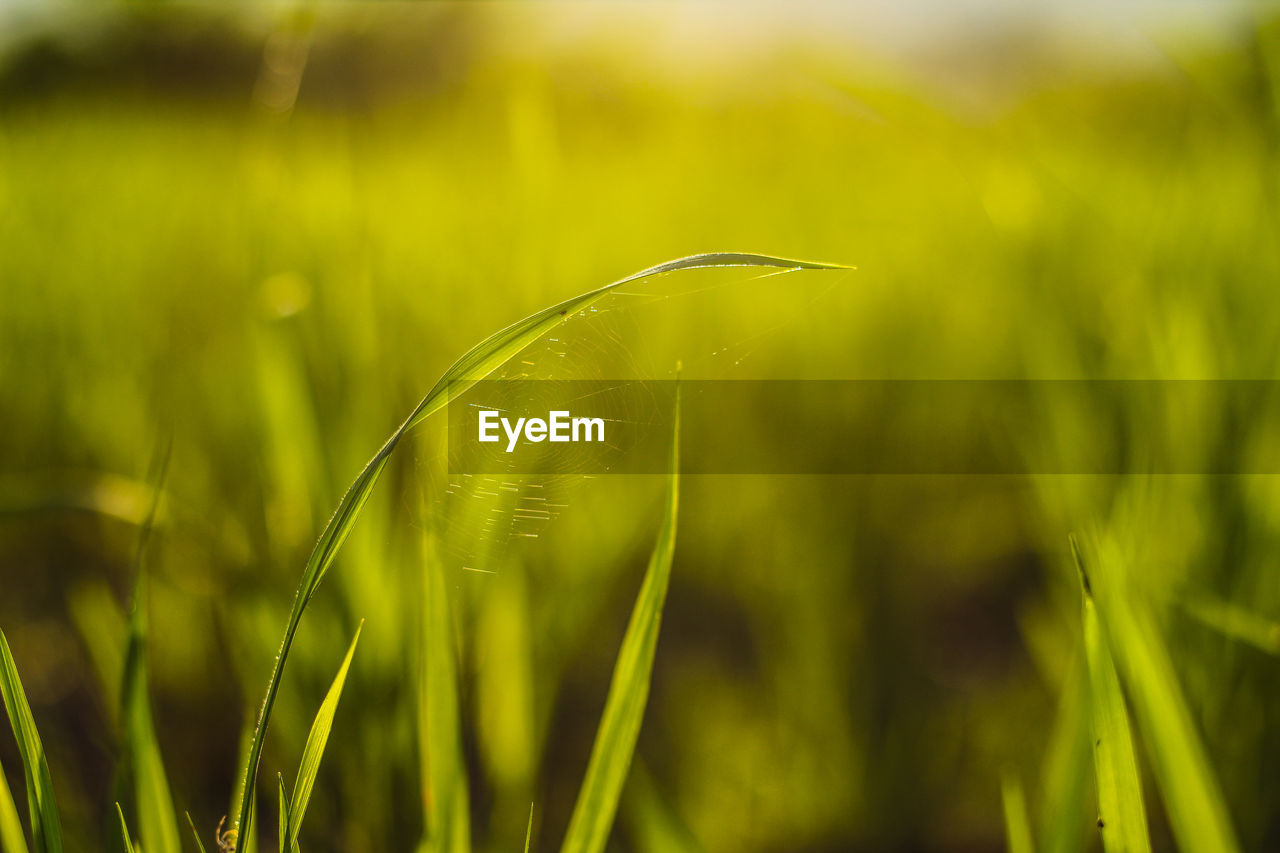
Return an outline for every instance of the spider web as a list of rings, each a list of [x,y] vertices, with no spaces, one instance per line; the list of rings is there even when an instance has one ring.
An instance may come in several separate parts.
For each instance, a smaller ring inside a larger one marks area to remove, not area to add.
[[[489,380],[539,380],[510,383],[511,395],[498,391],[504,383],[483,382],[483,400],[458,401],[450,405],[478,405],[495,410],[548,411],[549,401],[564,402],[564,383],[619,381],[645,386],[673,379],[775,379],[788,351],[803,346],[805,319],[814,313],[849,271],[773,270],[763,272],[755,268],[711,268],[680,271],[639,280],[609,293],[592,306],[567,317],[557,328],[513,356],[490,375]],[[449,473],[444,463],[445,447],[437,434],[432,452],[420,452],[418,466],[429,469],[431,515],[445,569],[496,572],[514,546],[544,537],[606,467],[588,452],[571,454],[563,470],[535,475],[502,472],[487,474]],[[600,396],[590,413],[608,422],[670,426],[670,409],[629,394]],[[658,401],[662,392],[654,387],[652,398]]]

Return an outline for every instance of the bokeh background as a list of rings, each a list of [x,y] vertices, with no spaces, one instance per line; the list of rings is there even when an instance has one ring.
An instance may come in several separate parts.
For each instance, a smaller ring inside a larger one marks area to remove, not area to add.
[[[159,449],[173,442],[160,516],[148,550],[153,711],[176,800],[208,832],[229,809],[241,735],[258,705],[299,575],[316,534],[361,466],[449,364],[479,338],[546,305],[659,262],[700,251],[743,250],[857,265],[838,282],[735,286],[585,332],[563,371],[590,379],[656,341],[710,378],[1274,378],[1279,340],[1280,21],[1264,6],[917,4],[878,7],[603,4],[271,5],[267,7],[0,4],[0,615],[44,736],[72,850],[104,848],[117,782],[119,686],[133,561]],[[1001,776],[1021,779],[1046,850],[1098,850],[1088,725],[1079,701],[1079,589],[1066,535],[1097,526],[1128,543],[1245,850],[1280,850],[1280,508],[1280,484],[1272,477],[701,477],[684,482],[678,549],[645,725],[612,844],[619,850],[1002,850]],[[565,512],[539,536],[485,545],[486,574],[449,563],[475,844],[479,850],[520,850],[532,802],[535,851],[559,845],[588,757],[613,662],[658,521],[660,482],[600,478],[568,488]],[[308,850],[411,850],[424,829],[415,704],[423,532],[441,510],[438,446],[426,440],[399,454],[303,622],[268,739],[262,778],[293,774],[309,722],[359,619],[367,620],[303,835]],[[1187,455],[1247,472],[1251,453],[1275,437],[1204,411],[1161,413],[1185,436]],[[1084,434],[1140,457],[1144,430],[1119,398],[1044,413],[1064,442]],[[1172,845],[1159,795],[1147,784],[1156,847]],[[474,531],[466,513],[443,521],[464,553]],[[0,758],[19,792],[17,750],[4,735]],[[861,439],[814,431],[817,453]],[[274,786],[263,782],[264,827],[273,826]]]

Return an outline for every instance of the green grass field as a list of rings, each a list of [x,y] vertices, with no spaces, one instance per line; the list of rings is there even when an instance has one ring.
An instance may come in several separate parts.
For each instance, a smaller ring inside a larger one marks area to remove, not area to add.
[[[1278,449],[1267,412],[1143,411],[1127,396],[1046,397],[1041,435],[1002,437],[1026,448],[1026,476],[662,476],[548,479],[563,508],[536,536],[493,536],[485,518],[513,511],[457,493],[442,456],[441,413],[396,433],[460,356],[470,379],[524,364],[545,377],[671,379],[678,359],[688,379],[1274,379],[1280,353],[1280,39],[1273,24],[1251,19],[1222,39],[1168,38],[1140,62],[1092,57],[1084,44],[1048,59],[1016,37],[927,62],[804,43],[683,61],[650,49],[645,28],[546,34],[536,4],[411,13],[403,9],[229,26],[192,9],[129,16],[62,51],[14,41],[0,70],[0,680],[15,737],[0,736],[0,850],[217,850],[219,820],[229,850],[482,851],[1261,851],[1280,847],[1280,479],[1258,466]],[[750,252],[857,267],[760,278],[747,268],[680,270],[562,309],[561,303],[656,264],[704,252]],[[1154,417],[1191,465],[1236,475],[1141,476]],[[1056,453],[1090,441],[1112,449],[1128,475],[1049,475]],[[813,433],[819,457],[872,436]],[[765,425],[725,434],[729,444],[758,447]],[[265,693],[271,726],[254,735]]]

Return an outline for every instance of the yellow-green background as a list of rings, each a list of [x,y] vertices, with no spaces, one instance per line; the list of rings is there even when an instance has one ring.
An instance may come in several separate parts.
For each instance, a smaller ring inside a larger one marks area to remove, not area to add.
[[[820,307],[790,319],[783,335],[809,371],[843,378],[1272,378],[1280,341],[1279,40],[1263,15],[1244,16],[1219,39],[1153,35],[1140,57],[1099,52],[1084,34],[1020,31],[958,34],[934,53],[884,50],[851,37],[721,40],[714,30],[664,48],[635,8],[567,29],[542,26],[564,7],[498,5],[225,14],[197,9],[67,16],[51,38],[12,39],[0,69],[0,613],[45,739],[72,849],[98,849],[112,815],[117,690],[132,553],[148,502],[146,472],[159,444],[173,437],[166,501],[150,554],[153,707],[175,799],[208,831],[229,808],[240,732],[258,705],[298,575],[319,528],[363,463],[451,361],[482,336],[546,305],[664,260],[707,250],[744,250],[857,265]],[[1192,478],[756,478],[686,482],[675,567],[645,725],[614,842],[619,850],[1001,850],[1001,773],[1021,778],[1045,849],[1097,849],[1089,749],[1070,686],[1079,647],[1079,593],[1066,534],[1099,525],[1128,544],[1245,849],[1280,846],[1280,689],[1274,620],[1280,613],[1280,487],[1271,476]],[[592,484],[541,540],[508,548],[495,575],[451,571],[477,848],[518,850],[533,802],[535,850],[556,848],[582,776],[610,670],[658,519],[654,484]],[[274,826],[274,773],[292,774],[309,722],[359,618],[367,621],[303,836],[308,850],[411,850],[423,828],[413,701],[424,494],[439,486],[420,447],[398,457],[303,623],[264,755],[264,827]],[[1170,413],[1194,459],[1225,459],[1247,471],[1251,443],[1275,440],[1204,413]],[[1116,399],[1045,415],[1064,437],[1106,435],[1140,451],[1143,434]],[[1254,646],[1191,619],[1188,601],[1225,602],[1262,621]],[[312,39],[293,106],[272,102],[273,56]],[[725,293],[724,310],[748,327],[769,327],[777,302]],[[1156,848],[1171,845],[1158,792],[1146,777]],[[17,792],[17,755],[6,735],[0,753]],[[858,436],[815,436],[833,448]]]

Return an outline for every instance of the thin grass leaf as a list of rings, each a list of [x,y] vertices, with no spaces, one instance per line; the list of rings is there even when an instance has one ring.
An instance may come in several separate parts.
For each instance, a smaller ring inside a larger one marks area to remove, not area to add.
[[[674,552],[678,511],[680,397],[677,389],[670,473],[662,522],[617,660],[603,714],[587,770],[562,848],[562,853],[600,853],[606,845],[629,770],[647,702],[650,679]]]
[[[1280,655],[1280,622],[1267,619],[1237,605],[1207,596],[1199,596],[1183,601],[1183,607],[1188,614],[1204,625],[1232,639],[1243,642],[1271,655]]]
[[[131,837],[123,812],[123,811],[118,801],[115,805],[119,820],[123,845],[125,853],[135,853],[135,849]]]
[[[147,599],[148,579],[145,560],[146,548],[153,530],[168,465],[170,446],[167,442],[158,455],[150,480],[153,484],[151,501],[146,518],[141,528],[134,561],[134,591],[120,697],[122,702],[121,714],[127,751],[130,757],[141,845],[148,853],[181,853],[176,813],[152,719],[148,692],[147,641]]]
[[[701,853],[702,848],[671,802],[661,792],[644,762],[635,758],[626,784],[622,807],[623,815],[634,848],[640,853]]]
[[[0,691],[16,739],[23,764],[35,853],[61,853],[63,847],[60,821],[45,752],[41,741],[5,635],[0,630]]]
[[[278,852],[283,853],[289,849],[288,840],[290,821],[290,813],[288,797],[282,774],[278,773]]]
[[[534,806],[532,802],[531,804],[529,816],[527,824],[525,844],[524,845],[524,853],[529,853],[531,845],[532,830],[534,810]]]
[[[258,768],[267,727],[292,643],[305,608],[331,565],[388,462],[390,456],[406,432],[446,405],[451,395],[456,396],[575,313],[587,308],[616,288],[647,277],[681,270],[716,267],[772,267],[782,269],[840,270],[847,266],[800,261],[747,253],[708,253],[682,258],[652,267],[540,311],[484,339],[454,363],[382,446],[350,486],[320,536],[306,564],[267,687],[246,760],[242,766],[239,802],[233,829],[249,831]]]
[[[291,848],[297,848],[299,833],[333,724],[339,701],[363,626],[363,619],[358,626],[341,665],[314,719],[305,744],[292,797],[285,816],[282,812],[282,821],[287,816],[287,840]],[[283,783],[281,779],[281,794],[283,797]]]
[[[421,634],[421,661],[418,686],[419,743],[424,804],[424,825],[431,850],[464,852],[470,850],[469,791],[468,776],[462,752],[461,728],[454,644],[453,622],[442,565],[438,557],[434,536],[424,536],[424,580]]]
[[[1023,787],[1014,774],[1006,774],[1002,780],[1002,799],[1005,822],[1007,847],[1008,853],[1034,853],[1034,848]]]
[[[24,832],[19,815],[5,776],[3,766],[0,764],[0,845],[6,853],[29,853]]]
[[[186,814],[187,821],[196,844],[199,853],[206,853],[206,850],[202,842],[199,834],[188,811]]]
[[[1099,619],[1127,694],[1130,698],[1178,846],[1188,852],[1231,853],[1240,849],[1220,788],[1182,694],[1175,672],[1149,609],[1141,599],[1131,593],[1125,579],[1126,566],[1113,539],[1092,542],[1090,549],[1079,548]]]
[[[145,657],[146,637],[146,578],[139,577],[135,591],[121,695],[122,703],[121,716],[134,784],[134,798],[143,849],[171,853],[181,853],[173,803],[151,715],[147,686],[148,681]]]
[[[1107,639],[1099,622],[1096,608],[1077,542],[1072,537],[1071,544],[1082,587],[1082,626],[1088,673],[1091,716],[1093,723],[1093,746],[1099,815],[1097,823],[1106,853],[1148,853],[1151,849],[1139,774],[1126,705]]]
[[[1089,716],[1086,665],[1081,654],[1075,654],[1062,688],[1057,719],[1047,748],[1040,779],[1040,822],[1038,828],[1041,849],[1049,853],[1080,853],[1085,849],[1089,810],[1085,805],[1093,768],[1089,745],[1093,740]]]
[[[122,714],[134,781],[135,801],[143,849],[160,853],[180,853],[181,849],[173,802],[151,715],[147,687],[147,668],[145,662],[145,617],[141,615],[146,606],[145,581],[140,579],[135,598],[135,611],[132,621],[124,682]]]
[[[250,831],[246,834],[238,832],[233,836],[235,846],[233,849],[239,853],[257,853],[259,846],[259,841],[256,826],[259,805],[256,798],[250,808],[249,819]]]
[[[128,615],[120,606],[109,583],[103,578],[90,578],[68,589],[68,606],[72,620],[96,673],[112,731],[124,731],[120,716],[123,704],[121,696],[129,634]]]

